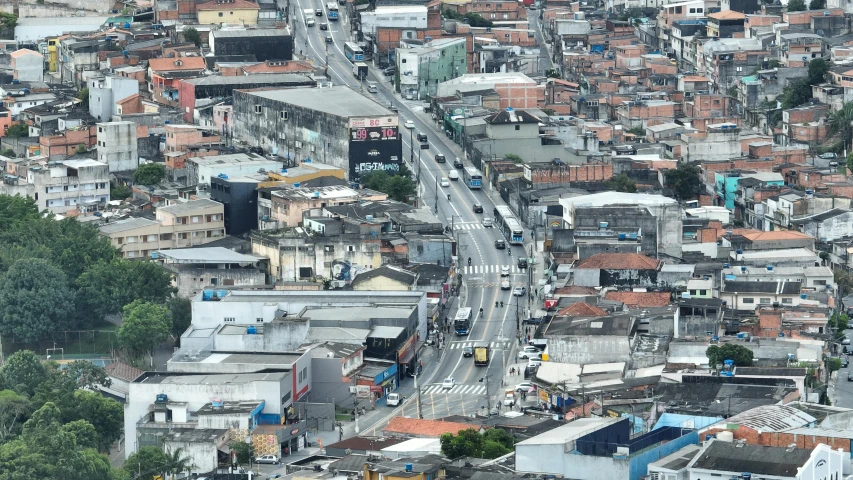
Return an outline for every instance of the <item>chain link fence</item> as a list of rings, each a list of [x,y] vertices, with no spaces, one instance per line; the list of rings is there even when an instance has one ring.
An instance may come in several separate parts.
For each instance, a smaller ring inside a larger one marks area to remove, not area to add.
[[[60,360],[68,358],[100,356],[112,357],[118,347],[116,331],[111,330],[78,330],[74,331],[66,331],[52,332],[48,337],[37,342],[23,342],[15,335],[8,335],[0,336],[0,344],[4,358],[20,350],[30,350],[43,357],[50,355],[52,360]]]

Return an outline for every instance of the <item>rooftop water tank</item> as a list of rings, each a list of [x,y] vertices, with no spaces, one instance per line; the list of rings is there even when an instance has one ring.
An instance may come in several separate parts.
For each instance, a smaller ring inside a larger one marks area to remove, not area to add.
[[[300,182],[295,182],[294,185],[294,187],[299,188],[301,184]]]
[[[202,295],[203,302],[204,301],[209,301],[214,295],[214,291],[212,290],[203,290]]]
[[[722,431],[717,433],[717,440],[725,442],[732,443],[734,439],[733,437],[733,433],[729,431]]]
[[[227,297],[228,291],[227,290],[216,290],[216,293],[217,297],[222,298],[224,298],[226,295]]]
[[[803,293],[800,296],[801,299],[807,299],[807,294]]]
[[[247,334],[252,335],[256,334],[256,327],[254,326],[249,326],[247,329]]]

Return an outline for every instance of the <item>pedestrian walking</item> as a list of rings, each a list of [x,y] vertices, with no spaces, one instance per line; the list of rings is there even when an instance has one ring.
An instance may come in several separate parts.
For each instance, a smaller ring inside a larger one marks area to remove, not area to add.
[[[527,335],[527,340],[529,344],[530,341],[530,335]]]

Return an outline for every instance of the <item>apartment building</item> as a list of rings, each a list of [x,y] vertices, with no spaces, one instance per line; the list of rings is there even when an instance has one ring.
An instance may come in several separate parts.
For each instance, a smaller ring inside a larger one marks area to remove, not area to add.
[[[167,206],[157,209],[155,220],[143,218],[129,218],[105,224],[100,227],[100,233],[109,238],[113,246],[120,249],[124,258],[148,258],[153,251],[189,247],[210,243],[225,236],[224,223],[224,207],[221,203],[206,199],[201,199]]]
[[[67,160],[59,162],[31,162],[27,165],[7,164],[3,182],[0,186],[0,194],[27,196],[34,199],[40,211],[46,209],[56,214],[64,214],[77,211],[79,207],[96,208],[109,202],[109,170],[106,164],[93,160]]]

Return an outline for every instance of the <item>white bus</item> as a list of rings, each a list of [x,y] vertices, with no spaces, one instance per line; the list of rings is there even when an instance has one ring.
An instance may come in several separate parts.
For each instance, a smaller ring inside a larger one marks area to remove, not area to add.
[[[472,309],[469,307],[458,308],[454,321],[454,328],[457,335],[468,335],[470,332],[470,326],[472,313]]]

